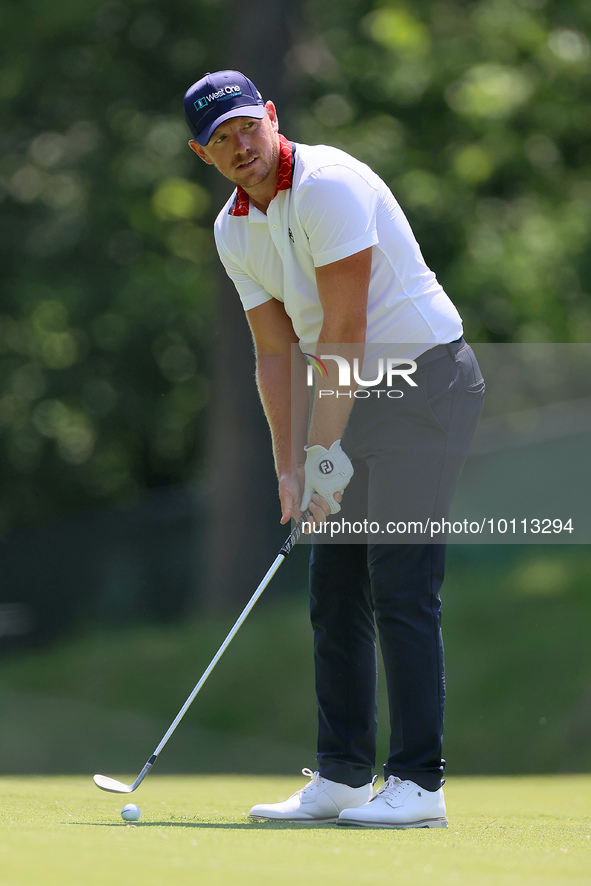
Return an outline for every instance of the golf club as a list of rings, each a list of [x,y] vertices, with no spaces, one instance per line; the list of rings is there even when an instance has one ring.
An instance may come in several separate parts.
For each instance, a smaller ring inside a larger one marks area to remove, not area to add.
[[[93,778],[95,784],[102,790],[117,793],[131,793],[137,789],[156,761],[160,753],[165,746],[203,685],[251,610],[286,557],[290,552],[302,534],[304,523],[310,520],[311,512],[306,510],[283,545],[273,563],[220,647],[218,651],[187,699],[166,733],[134,782],[129,785],[107,776],[95,774]]]

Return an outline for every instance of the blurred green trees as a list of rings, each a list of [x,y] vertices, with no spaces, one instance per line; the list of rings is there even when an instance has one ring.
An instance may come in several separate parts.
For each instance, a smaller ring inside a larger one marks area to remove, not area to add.
[[[0,13],[4,47],[0,83],[0,94],[7,109],[1,132],[1,196],[0,409],[0,524],[9,525],[98,501],[123,501],[148,487],[187,481],[203,451],[203,411],[207,402],[213,293],[208,191],[199,183],[180,103],[188,83],[212,62],[211,47],[218,34],[219,12],[213,4],[175,0],[163,4],[84,1],[49,4],[26,2],[4,4]]]
[[[4,50],[0,70],[0,97],[6,109],[0,134],[0,274],[0,527],[99,502],[123,502],[146,488],[189,481],[203,461],[218,269],[210,227],[213,214],[211,174],[188,151],[180,98],[188,85],[205,71],[232,64],[224,48],[233,7],[228,0],[171,0],[167,2],[67,0],[54,4],[5,2],[0,11]],[[283,132],[297,141],[336,143],[369,163],[388,181],[411,221],[428,260],[465,317],[468,337],[483,341],[587,341],[591,334],[589,292],[591,209],[590,6],[583,0],[425,0],[419,3],[378,0],[317,0],[303,4],[302,20],[289,36],[284,66],[258,85],[270,99],[278,83],[293,99],[280,113]]]
[[[591,341],[591,306],[589,300],[591,205],[591,46],[589,39],[591,8],[584,0],[501,0],[406,2],[399,0],[326,0],[309,3],[308,19],[315,22],[317,45],[299,46],[294,58],[310,74],[309,107],[303,108],[295,134],[301,140],[333,142],[370,163],[387,180],[411,220],[427,258],[463,314],[469,339],[483,341]]]

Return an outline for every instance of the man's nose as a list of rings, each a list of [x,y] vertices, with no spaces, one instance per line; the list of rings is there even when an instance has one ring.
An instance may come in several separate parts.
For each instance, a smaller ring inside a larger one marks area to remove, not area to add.
[[[241,133],[235,133],[234,139],[235,149],[237,153],[241,153],[248,149],[249,145],[247,137]]]

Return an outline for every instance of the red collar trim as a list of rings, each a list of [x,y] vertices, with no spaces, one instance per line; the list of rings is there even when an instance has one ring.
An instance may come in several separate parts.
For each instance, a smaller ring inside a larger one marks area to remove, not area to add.
[[[229,214],[235,217],[244,216],[248,216],[249,212],[249,197],[242,187],[238,185],[235,199],[230,209]]]
[[[280,157],[278,171],[277,185],[274,197],[281,191],[291,189],[293,178],[293,170],[295,146],[279,133],[280,147]]]
[[[279,133],[280,147],[280,155],[276,191],[274,197],[281,191],[292,188],[294,157],[295,150],[294,145]],[[236,197],[230,209],[229,214],[235,217],[241,217],[248,216],[250,203],[248,195],[244,189],[238,185],[236,193]]]

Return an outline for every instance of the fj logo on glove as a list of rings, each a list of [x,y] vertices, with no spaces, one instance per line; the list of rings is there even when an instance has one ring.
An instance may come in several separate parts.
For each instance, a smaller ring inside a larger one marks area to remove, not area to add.
[[[353,467],[349,458],[343,451],[340,444],[342,440],[338,439],[328,449],[319,444],[305,447],[306,456],[305,469],[305,486],[301,504],[302,513],[307,509],[314,492],[324,497],[329,504],[331,514],[337,514],[341,508],[334,496],[337,492],[342,494],[354,473]]]

